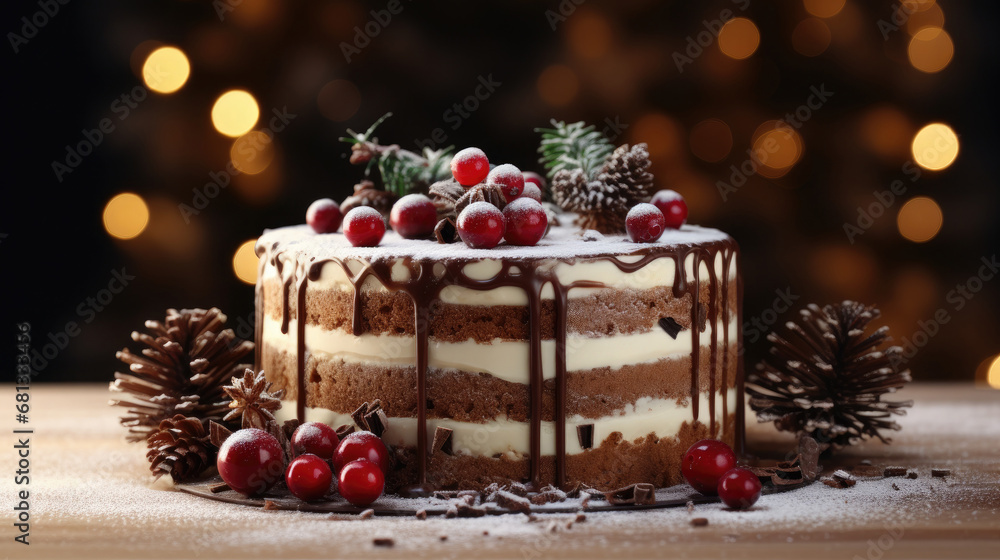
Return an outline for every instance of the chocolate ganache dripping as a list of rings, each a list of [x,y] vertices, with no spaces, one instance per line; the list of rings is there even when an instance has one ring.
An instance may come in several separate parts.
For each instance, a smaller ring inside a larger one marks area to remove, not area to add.
[[[568,293],[571,289],[606,287],[597,281],[576,281],[563,286],[559,281],[553,264],[603,260],[611,262],[623,273],[635,273],[657,259],[672,258],[675,266],[673,293],[675,298],[691,297],[690,320],[692,338],[690,403],[693,423],[700,420],[700,330],[711,325],[709,403],[709,432],[713,437],[725,428],[716,424],[715,391],[722,391],[723,420],[728,409],[727,386],[729,359],[729,269],[740,251],[731,238],[699,244],[639,246],[631,255],[601,255],[573,258],[547,257],[508,259],[499,256],[501,270],[486,280],[470,278],[463,270],[480,259],[452,258],[444,262],[406,257],[364,259],[348,257],[309,258],[307,262],[290,247],[258,244],[261,261],[255,293],[257,299],[255,334],[257,349],[255,359],[258,370],[262,367],[264,304],[263,273],[268,262],[277,270],[282,288],[281,333],[287,335],[290,324],[290,298],[293,283],[296,297],[296,415],[303,422],[309,396],[306,384],[307,347],[305,337],[308,283],[317,281],[325,264],[340,265],[353,288],[352,335],[364,335],[362,287],[370,276],[390,291],[406,293],[413,303],[416,347],[417,459],[417,483],[408,488],[410,495],[423,495],[433,490],[428,483],[427,386],[429,337],[432,306],[440,302],[440,292],[449,285],[483,291],[503,287],[518,287],[527,295],[529,324],[529,484],[541,487],[541,438],[543,382],[541,316],[543,286],[549,284],[553,287],[555,339],[555,484],[562,485],[568,481],[566,472],[567,362],[566,358]],[[718,343],[718,290],[721,283],[722,331],[724,346],[721,373],[721,389],[716,386]],[[700,297],[702,263],[707,264],[709,300],[703,324]],[[736,406],[736,449],[743,449],[743,406]],[[738,361],[736,385],[738,404],[743,402],[742,363]],[[395,280],[391,270],[400,263],[409,271],[407,279]],[[737,312],[737,339],[741,331],[741,308]],[[737,302],[742,290],[742,281],[737,273]],[[716,259],[721,260],[721,282],[716,273]],[[692,267],[693,282],[688,282],[688,266]],[[355,273],[350,267],[352,262],[360,265]],[[639,256],[632,262],[619,258]]]

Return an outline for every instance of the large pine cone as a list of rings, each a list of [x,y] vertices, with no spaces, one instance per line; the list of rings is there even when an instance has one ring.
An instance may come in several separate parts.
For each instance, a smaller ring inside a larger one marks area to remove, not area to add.
[[[169,474],[176,483],[195,479],[214,463],[216,450],[211,444],[207,433],[201,420],[176,414],[172,419],[166,419],[161,422],[158,429],[150,434],[147,440],[147,458],[150,463],[150,470],[156,478]]]

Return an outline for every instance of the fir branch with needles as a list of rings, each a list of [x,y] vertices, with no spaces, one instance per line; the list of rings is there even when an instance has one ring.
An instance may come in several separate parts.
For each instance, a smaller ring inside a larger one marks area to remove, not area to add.
[[[552,128],[540,128],[534,129],[543,136],[538,150],[541,156],[539,162],[544,164],[550,182],[560,170],[581,169],[588,179],[593,179],[615,148],[610,141],[592,125],[587,125],[582,121],[568,124],[552,119]]]

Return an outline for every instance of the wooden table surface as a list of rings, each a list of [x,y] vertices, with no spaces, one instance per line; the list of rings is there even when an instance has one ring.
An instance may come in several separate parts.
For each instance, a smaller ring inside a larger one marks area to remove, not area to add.
[[[570,516],[543,516],[538,522],[521,515],[474,519],[371,519],[292,512],[270,512],[208,501],[172,490],[168,482],[151,483],[142,446],[125,443],[104,385],[36,385],[31,388],[30,445],[30,546],[15,542],[14,507],[16,465],[13,411],[7,427],[3,465],[4,526],[0,558],[260,558],[283,557],[527,558],[687,557],[848,559],[929,558],[1000,558],[1000,391],[956,385],[913,385],[899,395],[917,401],[891,446],[870,442],[823,461],[825,469],[856,466],[865,458],[877,465],[901,465],[918,471],[919,479],[864,479],[851,489],[834,489],[818,483],[786,494],[766,496],[749,512],[733,512],[717,504],[698,505],[692,515],[685,508],[644,512],[591,513],[584,522],[567,527]],[[781,454],[792,447],[792,439],[768,426],[750,423],[748,437],[751,452]],[[950,477],[931,478],[931,467],[951,468]],[[375,537],[393,538],[393,548],[374,547]],[[692,527],[691,517],[707,517],[708,527]],[[13,402],[14,388],[1,386]]]

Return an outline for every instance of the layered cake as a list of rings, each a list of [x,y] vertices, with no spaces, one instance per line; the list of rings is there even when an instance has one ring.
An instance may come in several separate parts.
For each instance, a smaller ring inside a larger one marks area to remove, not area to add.
[[[539,486],[580,482],[605,490],[643,481],[664,487],[682,482],[679,459],[692,443],[705,437],[742,445],[741,287],[739,251],[733,239],[718,230],[687,225],[666,231],[655,243],[635,243],[622,235],[602,235],[554,225],[536,246],[474,249],[463,244],[407,239],[389,231],[376,247],[353,247],[341,232],[320,234],[303,225],[265,231],[256,244],[260,265],[256,289],[256,365],[288,398],[281,413],[336,426],[351,423],[351,413],[364,403],[379,400],[388,420],[383,437],[398,458],[388,480],[389,491],[411,485],[439,488],[482,488],[494,482],[519,481]]]

